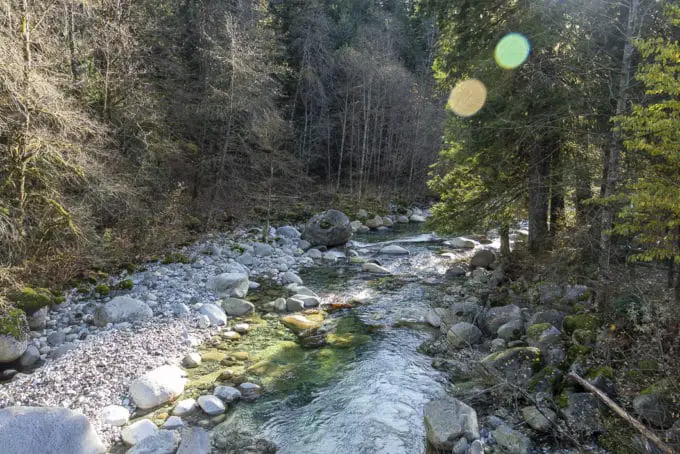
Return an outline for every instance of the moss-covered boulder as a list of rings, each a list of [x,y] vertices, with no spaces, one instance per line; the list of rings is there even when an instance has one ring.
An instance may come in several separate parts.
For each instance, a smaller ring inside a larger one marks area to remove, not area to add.
[[[25,287],[19,290],[13,290],[9,292],[8,299],[13,302],[16,307],[22,310],[27,314],[30,315],[44,307],[56,304],[59,304],[64,301],[63,295],[56,294],[45,288],[39,288]]]
[[[542,369],[529,380],[527,387],[531,393],[543,393],[552,394],[558,390],[563,378],[562,372],[554,366],[547,366]]]
[[[108,285],[104,284],[100,284],[95,287],[95,292],[101,296],[106,296],[110,294],[110,288]]]
[[[21,309],[11,308],[0,313],[0,363],[10,362],[19,358],[26,350],[28,346],[28,338],[29,326],[25,314]]]
[[[563,321],[563,328],[565,332],[569,335],[573,334],[575,330],[586,330],[595,331],[600,325],[600,320],[596,316],[589,314],[580,314],[576,315],[566,316]]]
[[[593,367],[587,371],[584,378],[591,384],[604,392],[611,398],[616,398],[616,388],[614,372],[612,368],[608,366],[602,366],[600,367]]]
[[[116,287],[117,290],[129,290],[133,288],[134,286],[134,282],[130,279],[124,279],[117,284]]]
[[[482,366],[493,369],[501,374],[505,379],[511,383],[523,385],[527,383],[535,372],[539,370],[542,366],[541,353],[539,349],[534,347],[516,347],[486,356],[481,362]]]
[[[643,390],[640,395],[635,398],[633,402],[633,407],[642,420],[659,428],[666,429],[671,427],[675,421],[674,414],[677,414],[679,408],[673,396],[673,385],[669,380],[664,379]]]

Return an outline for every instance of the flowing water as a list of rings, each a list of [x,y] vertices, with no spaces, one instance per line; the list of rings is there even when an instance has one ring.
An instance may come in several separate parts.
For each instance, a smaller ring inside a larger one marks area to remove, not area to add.
[[[287,354],[279,364],[285,365],[288,374],[279,383],[279,390],[252,404],[237,407],[231,421],[247,425],[278,445],[280,453],[390,453],[424,453],[426,449],[422,410],[426,402],[443,394],[445,381],[440,373],[431,368],[429,358],[417,352],[417,347],[434,333],[422,323],[432,300],[442,296],[439,282],[445,269],[443,260],[437,251],[441,245],[429,235],[423,236],[411,227],[386,234],[370,234],[360,237],[355,247],[368,257],[374,257],[400,278],[379,278],[358,272],[358,265],[311,269],[302,275],[306,285],[319,293],[368,298],[369,303],[333,315],[346,330],[370,340],[342,349],[324,348],[297,354]],[[410,256],[391,257],[378,254],[375,242],[395,241],[410,251]]]

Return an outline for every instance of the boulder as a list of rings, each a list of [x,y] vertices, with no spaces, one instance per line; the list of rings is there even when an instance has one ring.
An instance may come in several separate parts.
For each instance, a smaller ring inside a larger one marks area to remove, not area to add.
[[[158,428],[150,419],[141,419],[124,428],[121,433],[121,436],[124,442],[129,445],[136,445],[146,438],[154,436],[158,433]]]
[[[521,411],[523,417],[526,423],[533,429],[539,432],[550,432],[557,419],[557,415],[550,408],[541,408],[540,410],[534,406],[523,407]]]
[[[282,279],[283,283],[286,284],[293,284],[302,285],[303,283],[302,279],[296,274],[291,271],[288,271],[283,274]]]
[[[255,308],[253,304],[248,301],[242,299],[234,298],[228,298],[222,302],[222,307],[228,316],[240,317],[249,314],[253,312]]]
[[[449,279],[453,279],[465,276],[467,273],[467,269],[461,265],[460,264],[456,264],[446,270],[445,274],[445,278]]]
[[[29,345],[26,350],[20,358],[19,362],[22,369],[29,368],[35,364],[40,360],[40,353],[38,349],[35,345]]]
[[[462,348],[479,343],[482,337],[482,332],[473,324],[465,322],[460,322],[451,327],[447,334],[447,339],[454,348]]]
[[[375,216],[375,217],[366,221],[366,226],[370,228],[368,229],[375,230],[379,228],[379,227],[383,226],[383,218],[378,215]]]
[[[107,303],[97,308],[94,314],[94,323],[98,326],[104,326],[110,323],[132,322],[136,321],[149,319],[153,317],[153,311],[147,304],[140,300],[126,296],[117,296]]]
[[[342,212],[335,210],[330,210],[313,216],[307,223],[301,238],[308,241],[313,245],[330,246],[335,246],[344,244],[351,239],[353,233],[350,224],[349,218]]]
[[[382,220],[383,226],[388,227],[392,227],[394,226],[394,222],[391,217],[386,216],[382,218]]]
[[[600,418],[599,403],[598,398],[589,393],[576,393],[566,392],[560,399],[564,400],[564,407],[561,411],[562,416],[565,418],[572,429],[580,435],[586,437],[597,433],[601,433],[605,430]]]
[[[247,273],[222,273],[222,274],[209,278],[206,285],[208,289],[214,291],[218,297],[225,298],[230,297],[243,298],[246,296],[249,289],[249,279]]]
[[[516,454],[528,454],[531,447],[531,441],[527,436],[503,424],[494,430],[492,434],[498,445],[502,447],[504,452]]]
[[[302,336],[306,333],[314,331],[321,326],[321,322],[315,321],[308,318],[301,314],[296,314],[292,315],[288,315],[281,318],[281,323],[289,329],[298,336]]]
[[[473,256],[470,262],[470,266],[474,268],[476,267],[483,268],[489,268],[495,261],[495,255],[492,251],[488,250],[478,250]]]
[[[224,405],[220,399],[216,396],[212,395],[202,395],[197,399],[197,403],[204,412],[210,416],[215,416],[223,413],[227,410]]]
[[[507,341],[511,341],[516,340],[520,338],[524,332],[524,322],[520,319],[514,319],[500,326],[497,331],[497,336]]]
[[[291,226],[287,225],[276,229],[276,235],[279,237],[287,238],[292,240],[296,240],[300,239],[301,235],[299,231],[295,228]]]
[[[168,430],[159,430],[156,434],[146,437],[132,447],[126,454],[174,454],[180,442],[180,436],[176,431]]]
[[[485,314],[483,326],[486,333],[493,336],[497,334],[499,328],[503,325],[513,320],[522,320],[522,311],[517,305],[508,305],[488,309]]]
[[[40,309],[32,314],[28,318],[28,323],[31,330],[41,330],[45,328],[48,314],[49,310],[48,306],[45,306]]]
[[[410,222],[408,217],[404,215],[398,215],[396,219],[397,223],[402,224],[407,224]]]
[[[24,312],[18,309],[9,309],[2,312],[0,316],[0,363],[11,362],[21,357],[28,348],[28,338],[29,328],[26,317]]]
[[[24,454],[29,453],[52,454],[102,454],[108,451],[90,423],[84,415],[66,408],[12,406],[0,410],[0,451],[4,454]]]
[[[181,436],[181,442],[176,454],[209,454],[211,450],[209,434],[202,428],[198,427],[191,427],[183,430]]]
[[[175,366],[166,365],[157,368],[145,374],[131,383],[129,388],[131,396],[136,406],[142,409],[149,409],[170,401],[177,397],[183,392],[186,381],[186,373],[181,369]]]
[[[635,411],[643,421],[659,428],[666,429],[670,428],[673,424],[675,420],[673,415],[677,410],[677,406],[674,402],[670,392],[669,391],[670,387],[666,381],[662,380],[649,387],[633,400],[633,406]]]
[[[497,353],[493,353],[482,359],[482,364],[491,367],[496,370],[502,375],[511,383],[522,385],[527,383],[533,374],[533,371],[541,367],[541,355],[540,350],[534,347],[515,347]]]
[[[227,316],[222,308],[214,304],[207,303],[200,306],[199,313],[208,317],[209,321],[212,326],[221,326],[226,325],[227,320]]]
[[[410,216],[409,221],[415,223],[422,223],[426,222],[426,218],[422,215],[416,214],[414,214]]]
[[[241,393],[238,389],[228,386],[217,386],[214,391],[214,395],[224,402],[229,403],[236,401],[242,397]]]
[[[408,255],[409,251],[406,249],[400,246],[394,244],[383,247],[380,251],[381,254],[394,255]]]
[[[444,451],[451,451],[455,443],[463,436],[470,440],[474,440],[479,438],[477,415],[474,409],[457,399],[447,395],[437,399],[433,400],[427,403],[424,408],[424,421],[426,430],[427,438],[433,448]]]
[[[101,410],[100,417],[103,423],[108,425],[115,426],[121,426],[126,425],[128,421],[130,416],[130,412],[127,408],[117,405],[110,405]]]
[[[193,352],[189,353],[184,357],[182,361],[182,365],[186,368],[193,368],[197,367],[202,363],[202,359],[200,354],[196,352]]]
[[[459,249],[472,249],[475,247],[475,243],[473,241],[460,237],[454,238],[445,242],[444,244],[451,247]]]

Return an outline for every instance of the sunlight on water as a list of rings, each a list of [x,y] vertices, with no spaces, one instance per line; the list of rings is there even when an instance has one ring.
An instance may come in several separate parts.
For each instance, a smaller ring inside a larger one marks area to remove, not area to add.
[[[457,84],[452,91],[446,106],[450,109],[457,115],[463,117],[469,117],[480,111],[486,102],[487,90],[484,84],[480,81],[476,79],[468,79]]]
[[[524,63],[528,58],[531,48],[529,41],[524,35],[517,33],[510,33],[501,39],[497,45],[494,52],[495,59],[498,65],[505,69],[515,69]]]

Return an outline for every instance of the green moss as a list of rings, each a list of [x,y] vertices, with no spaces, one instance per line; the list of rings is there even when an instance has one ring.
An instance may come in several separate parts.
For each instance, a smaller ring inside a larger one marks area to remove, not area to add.
[[[656,371],[659,369],[659,365],[657,360],[651,359],[643,359],[639,361],[638,362],[638,368],[643,371],[647,372],[651,372]]]
[[[569,403],[568,395],[566,391],[561,392],[556,398],[555,403],[556,407],[560,409],[564,409],[568,407]]]
[[[587,314],[581,314],[577,315],[565,316],[563,323],[564,330],[571,335],[575,330],[580,329],[590,330],[594,331],[599,327],[600,323],[599,319],[593,315]]]
[[[121,290],[129,290],[133,288],[134,286],[134,282],[130,279],[126,279],[121,281],[116,285],[116,289]]]
[[[572,335],[572,340],[574,343],[583,345],[586,344],[591,344],[595,342],[595,337],[594,333],[590,330],[582,329],[575,329]]]
[[[589,369],[584,378],[590,379],[594,379],[598,377],[602,377],[610,379],[614,379],[614,371],[611,367],[607,366],[600,366],[602,367],[597,367]]]
[[[643,395],[653,394],[663,396],[670,394],[671,390],[671,382],[667,379],[663,379],[642,390],[640,394]]]
[[[591,354],[592,349],[591,347],[582,345],[572,345],[567,352],[567,360],[568,364],[570,364],[577,360],[580,357],[586,357]]]
[[[37,288],[25,287],[22,289],[9,292],[8,297],[10,301],[14,302],[15,306],[30,315],[34,313],[43,307],[61,303],[64,299],[54,295],[54,293],[47,289],[43,288]]]
[[[169,253],[162,259],[161,264],[165,265],[175,263],[188,264],[192,263],[192,260],[183,254],[179,253]]]
[[[17,339],[21,340],[25,339],[29,330],[25,314],[21,309],[11,308],[0,315],[0,334],[5,335],[9,335]]]
[[[543,332],[550,328],[550,323],[539,323],[531,326],[527,329],[526,334],[528,339],[533,340],[538,340]]]
[[[104,284],[100,284],[95,287],[95,292],[101,295],[101,296],[105,296],[109,294],[110,293],[110,289],[108,285]]]
[[[137,271],[139,267],[138,266],[138,265],[131,263],[125,263],[121,265],[121,268],[129,273],[133,273]]]
[[[602,420],[605,430],[598,438],[598,444],[608,452],[616,454],[635,454],[640,452],[632,442],[638,433],[628,424],[621,424],[621,419],[612,414],[608,416],[603,417]]]
[[[76,287],[76,291],[81,294],[89,294],[91,290],[91,286],[89,284],[83,283],[81,283]]]
[[[528,388],[530,392],[548,391],[553,392],[558,388],[562,375],[558,369],[552,366],[546,366],[531,378],[528,383]]]

